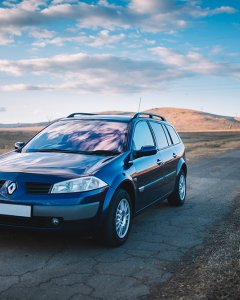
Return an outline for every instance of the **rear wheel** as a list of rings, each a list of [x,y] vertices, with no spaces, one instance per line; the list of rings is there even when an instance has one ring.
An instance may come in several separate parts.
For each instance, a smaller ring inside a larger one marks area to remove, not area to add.
[[[129,233],[131,225],[132,208],[131,204],[131,200],[129,194],[124,189],[119,189],[115,194],[112,199],[108,214],[107,219],[104,225],[103,233],[104,239],[106,244],[112,246],[119,246],[123,244],[127,240]]]
[[[169,196],[168,201],[170,205],[175,206],[180,206],[184,204],[186,197],[186,175],[184,171],[182,169],[177,177],[175,187],[173,193]]]

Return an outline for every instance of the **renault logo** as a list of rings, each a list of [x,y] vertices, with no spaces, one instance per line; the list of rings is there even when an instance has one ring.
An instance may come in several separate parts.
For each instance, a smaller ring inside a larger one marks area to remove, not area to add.
[[[17,186],[15,182],[12,182],[7,188],[9,194],[12,195],[15,191],[17,188]]]

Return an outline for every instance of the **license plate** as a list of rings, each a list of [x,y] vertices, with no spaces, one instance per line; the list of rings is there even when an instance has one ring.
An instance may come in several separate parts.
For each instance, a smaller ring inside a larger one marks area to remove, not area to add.
[[[0,203],[0,215],[15,216],[22,217],[26,217],[30,218],[31,216],[31,206],[26,205],[22,205],[6,204]]]

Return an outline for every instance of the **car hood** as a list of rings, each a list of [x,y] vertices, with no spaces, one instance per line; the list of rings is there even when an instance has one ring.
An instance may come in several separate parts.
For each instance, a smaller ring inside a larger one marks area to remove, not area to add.
[[[95,173],[99,168],[112,158],[112,156],[89,155],[81,154],[57,153],[19,153],[14,151],[4,155],[0,156],[0,173],[21,173],[34,174],[63,177],[70,178],[74,178],[91,174]]]

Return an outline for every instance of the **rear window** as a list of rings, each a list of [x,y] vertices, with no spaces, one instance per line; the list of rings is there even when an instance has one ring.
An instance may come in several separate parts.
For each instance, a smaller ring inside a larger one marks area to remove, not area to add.
[[[175,130],[172,126],[168,125],[166,125],[167,128],[172,139],[173,143],[173,144],[177,144],[181,141],[180,140]]]

